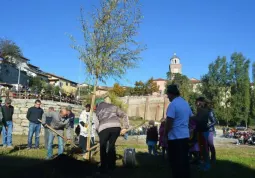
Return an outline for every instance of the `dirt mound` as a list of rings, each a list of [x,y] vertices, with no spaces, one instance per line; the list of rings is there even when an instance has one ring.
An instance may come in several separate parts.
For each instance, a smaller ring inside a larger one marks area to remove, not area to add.
[[[31,177],[42,178],[78,178],[83,177],[90,176],[94,175],[97,170],[97,163],[93,162],[85,161],[80,161],[66,155],[62,154],[63,155],[60,155],[54,159],[49,161],[45,161],[41,163],[28,168],[27,169],[22,171],[22,177],[33,178]]]

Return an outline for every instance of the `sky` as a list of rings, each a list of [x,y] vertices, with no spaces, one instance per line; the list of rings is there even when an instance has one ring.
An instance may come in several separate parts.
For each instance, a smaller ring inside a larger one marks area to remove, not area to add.
[[[255,61],[255,0],[151,0],[140,0],[141,8],[144,17],[139,29],[138,41],[147,46],[147,50],[141,53],[141,57],[143,60],[139,63],[138,68],[129,70],[123,78],[119,80],[120,85],[132,86],[135,82],[140,80],[145,81],[152,77],[157,78],[166,78],[166,73],[169,69],[170,59],[175,52],[180,59],[183,73],[190,78],[194,77],[198,79],[208,72],[208,65],[212,62],[219,56],[226,56],[229,58],[233,52],[242,52],[251,62]],[[22,50],[25,57],[30,59],[31,64],[38,66],[44,71],[58,75],[80,83],[85,81],[86,77],[84,71],[84,66],[79,64],[78,53],[69,46],[71,42],[68,34],[71,34],[79,40],[82,38],[78,20],[80,11],[78,10],[82,7],[88,12],[93,12],[94,6],[98,5],[99,0],[5,0],[1,0],[0,31],[0,37],[7,38],[15,41]],[[104,85],[111,86],[116,82],[110,78]]]

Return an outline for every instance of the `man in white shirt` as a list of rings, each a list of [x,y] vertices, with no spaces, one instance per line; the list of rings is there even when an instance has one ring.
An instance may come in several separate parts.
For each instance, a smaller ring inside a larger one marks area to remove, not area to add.
[[[187,101],[180,97],[180,93],[176,85],[169,85],[167,88],[167,94],[170,101],[171,102],[168,107],[167,111],[167,115],[165,131],[165,135],[168,139],[168,150],[170,165],[171,165],[173,178],[190,178],[189,163],[189,147],[188,143],[189,139],[189,118],[193,115],[190,107]]]
[[[88,129],[90,117],[90,111],[91,107],[90,104],[88,104],[85,106],[85,110],[83,110],[80,116],[79,121],[80,132],[79,141],[79,145],[81,149],[82,147],[83,152],[86,152],[87,146],[87,142],[88,132],[89,134]],[[91,143],[92,147],[94,145],[95,131],[95,126],[94,122],[96,118],[95,119],[96,115],[93,111],[93,117],[91,125],[91,129],[90,133],[91,139]]]

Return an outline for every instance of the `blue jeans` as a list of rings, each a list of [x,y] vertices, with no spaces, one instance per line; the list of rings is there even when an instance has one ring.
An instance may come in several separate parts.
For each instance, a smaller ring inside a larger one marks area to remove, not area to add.
[[[11,121],[6,121],[6,123],[8,128],[7,132],[5,127],[2,128],[2,142],[3,146],[12,146],[12,138],[13,122]]]
[[[147,142],[149,154],[152,154],[153,152],[153,155],[157,155],[156,146],[157,142],[155,141],[149,141]]]
[[[54,138],[55,136],[53,132],[49,130],[48,145],[47,153],[47,157],[48,159],[52,158],[53,154],[53,147],[52,149]],[[58,137],[58,155],[62,154],[64,151],[64,141],[60,136],[56,136]]]
[[[32,139],[35,132],[35,148],[39,148],[39,140],[40,136],[41,124],[38,124],[30,122],[29,125],[28,140],[28,147],[31,148],[32,148]]]

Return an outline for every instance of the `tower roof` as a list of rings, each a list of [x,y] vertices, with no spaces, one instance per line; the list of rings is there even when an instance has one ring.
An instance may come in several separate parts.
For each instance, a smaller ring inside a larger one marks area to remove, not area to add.
[[[175,52],[171,58],[172,59],[176,58],[180,59],[176,54]]]

